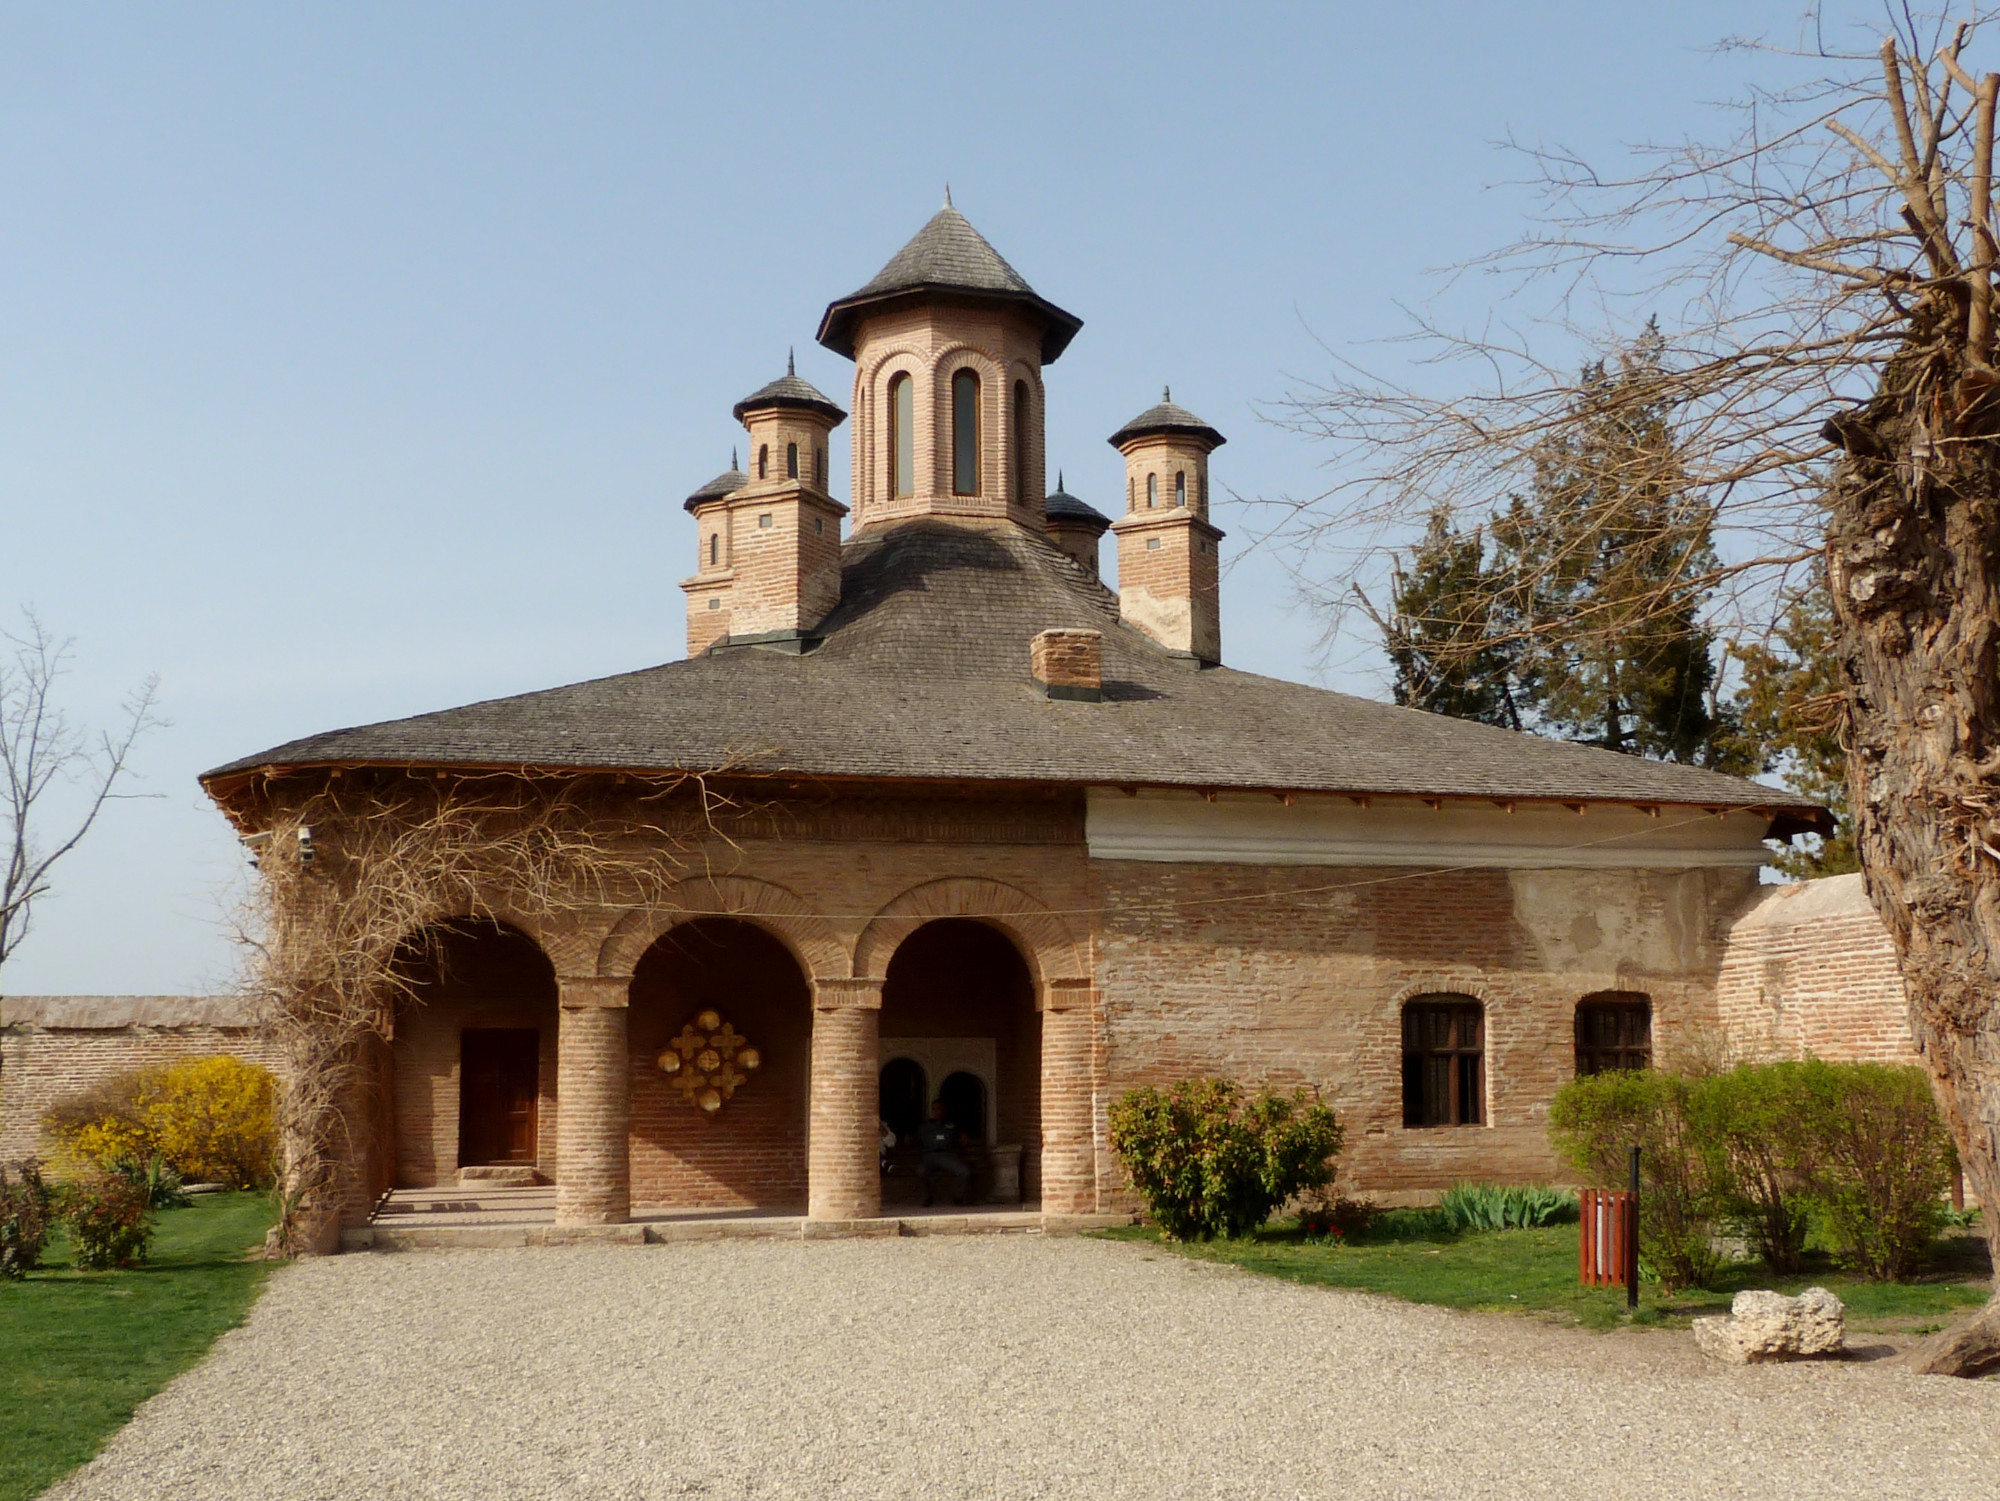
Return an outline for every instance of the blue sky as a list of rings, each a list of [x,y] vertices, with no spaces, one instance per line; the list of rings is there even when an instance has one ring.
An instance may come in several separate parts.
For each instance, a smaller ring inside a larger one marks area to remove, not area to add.
[[[1530,206],[1499,138],[1548,139],[1609,159],[1637,140],[1716,133],[1714,101],[1734,95],[1761,64],[1710,48],[1730,32],[1797,37],[1798,3],[1085,6],[0,5],[0,617],[29,603],[78,644],[68,703],[101,722],[133,682],[157,670],[169,726],[143,742],[133,791],[68,862],[1,982],[9,993],[197,991],[228,983],[235,960],[223,919],[242,874],[240,851],[193,781],[202,769],[302,734],[625,670],[679,656],[694,535],[678,501],[727,464],[733,401],[778,373],[795,344],[801,373],[846,405],[852,367],[811,342],[824,303],[864,282],[935,209],[943,190],[1041,292],[1086,320],[1049,379],[1049,456],[1075,493],[1108,509],[1123,470],[1104,437],[1172,382],[1176,398],[1227,433],[1214,482],[1242,497],[1314,493],[1324,454],[1259,415],[1340,352],[1393,368],[1404,306],[1434,296],[1433,269],[1508,240]],[[1382,695],[1383,666],[1368,639],[1326,641],[1275,562],[1240,550],[1246,514],[1220,505],[1237,550],[1225,582],[1224,651],[1232,665]],[[1451,292],[1450,316],[1481,317],[1478,280]],[[845,490],[844,428],[832,470]]]

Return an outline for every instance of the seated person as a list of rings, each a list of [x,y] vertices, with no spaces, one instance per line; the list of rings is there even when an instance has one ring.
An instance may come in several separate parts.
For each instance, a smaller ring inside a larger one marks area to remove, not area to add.
[[[971,1180],[971,1168],[957,1150],[963,1140],[963,1134],[946,1119],[946,1107],[942,1099],[932,1102],[929,1119],[919,1130],[919,1141],[924,1153],[918,1174],[923,1186],[923,1206],[933,1203],[935,1179],[940,1175],[950,1179],[952,1203],[962,1205],[966,1202]]]

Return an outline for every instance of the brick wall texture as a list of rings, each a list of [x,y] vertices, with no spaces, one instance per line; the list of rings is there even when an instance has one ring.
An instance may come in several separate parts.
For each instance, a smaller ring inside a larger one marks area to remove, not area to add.
[[[1908,1024],[1906,998],[1891,942],[1867,899],[1859,874],[1761,889],[1757,903],[1735,924],[1716,986],[1719,1021],[1736,1049],[1748,1055],[1910,1063],[1919,1062]]]
[[[560,1216],[578,1222],[616,1220],[635,1208],[809,1207],[820,1218],[849,1220],[878,1210],[876,1083],[883,1037],[992,1038],[999,1140],[1022,1143],[1027,1196],[1058,1213],[1129,1205],[1106,1139],[1109,1103],[1128,1088],[1204,1073],[1321,1092],[1347,1128],[1344,1180],[1364,1192],[1419,1195],[1464,1179],[1535,1181],[1561,1176],[1544,1135],[1550,1097],[1573,1072],[1577,1002],[1613,990],[1651,998],[1655,1055],[1668,1060],[1722,1024],[1745,1050],[1907,1060],[1911,1055],[1891,953],[1854,881],[1758,888],[1751,870],[1450,870],[1155,863],[1088,859],[1081,800],[1069,794],[947,797],[831,796],[746,814],[703,859],[678,914],[601,913],[599,944],[503,929],[466,933],[372,1064],[374,1138],[352,1172],[355,1216],[389,1177],[414,1187],[455,1181],[462,1037],[466,1027],[532,1027],[539,1033],[537,1169],[557,1184]],[[272,1061],[246,1018],[129,999],[66,1011],[8,1001],[0,1071],[6,1155],[25,1149],[35,1116],[63,1092],[136,1064],[216,1050]],[[1402,1007],[1432,995],[1483,1006],[1485,1117],[1478,1125],[1406,1129],[1402,1109]],[[761,1052],[761,1064],[717,1112],[701,1112],[656,1065],[659,1051],[703,1009],[715,1009]],[[557,975],[557,962],[573,967],[595,947],[600,974]]]
[[[1094,630],[1072,629],[1053,629],[1038,633],[1030,643],[1030,671],[1034,680],[1047,686],[1095,689],[1102,686],[1102,633]]]
[[[122,1073],[195,1057],[226,1054],[282,1071],[276,1047],[259,1031],[250,1012],[235,997],[17,996],[0,1000],[0,1163],[47,1151],[38,1121],[48,1109]]]

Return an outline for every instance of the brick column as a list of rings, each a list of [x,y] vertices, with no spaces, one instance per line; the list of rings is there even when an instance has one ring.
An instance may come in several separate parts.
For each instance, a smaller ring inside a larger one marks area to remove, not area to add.
[[[872,1219],[880,1214],[878,1057],[880,980],[816,981],[811,1055],[808,1218],[816,1220]]]
[[[627,1043],[627,980],[565,977],[559,980],[560,1006],[557,1082],[557,1168],[556,1221],[559,1226],[616,1223],[629,1219],[629,1067]]]
[[[1041,1056],[1041,1209],[1046,1214],[1087,1214],[1097,1210],[1093,1129],[1091,992],[1088,980],[1049,982],[1043,1000]]]

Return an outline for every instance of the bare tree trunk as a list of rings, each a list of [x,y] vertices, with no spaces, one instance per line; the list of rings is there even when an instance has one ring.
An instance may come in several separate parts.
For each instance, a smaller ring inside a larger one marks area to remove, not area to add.
[[[1966,1172],[1981,1200],[1986,1238],[2000,1265],[2000,483],[1990,394],[1960,404],[1950,360],[1925,352],[1892,364],[1877,401],[1832,432],[1848,451],[1829,496],[1828,571],[1847,683],[1850,777],[1858,850],[1869,895],[1895,943],[1909,999],[1911,1029]],[[1977,1322],[2000,1333],[1993,1304]]]

